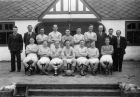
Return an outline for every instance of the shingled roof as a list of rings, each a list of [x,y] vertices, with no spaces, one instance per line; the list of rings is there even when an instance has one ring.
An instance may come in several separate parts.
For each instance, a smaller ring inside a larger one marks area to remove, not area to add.
[[[140,21],[140,0],[83,0],[95,11],[96,11],[101,18],[102,19],[139,19]],[[17,19],[22,19],[22,20],[26,19],[30,19],[34,20],[38,19],[38,17],[55,1],[57,0],[0,0],[0,20]]]

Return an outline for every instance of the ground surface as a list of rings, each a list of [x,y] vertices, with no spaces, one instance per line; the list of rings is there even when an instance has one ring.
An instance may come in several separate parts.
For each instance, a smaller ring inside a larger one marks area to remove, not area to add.
[[[113,75],[106,76],[99,74],[95,76],[93,76],[90,74],[86,75],[88,76],[82,77],[77,74],[76,76],[72,77],[65,77],[61,75],[60,75],[56,77],[51,74],[47,76],[45,75],[37,75],[29,76],[25,76],[23,66],[21,72],[12,72],[14,73],[9,72],[10,68],[10,62],[0,62],[0,86],[8,85],[12,83],[13,82],[33,83],[37,83],[56,84],[73,84],[71,83],[78,84],[84,84],[107,83],[116,83],[121,81],[124,82],[128,82],[133,83],[139,86],[140,86],[140,62],[132,62],[126,61],[128,62],[124,62],[123,67],[123,71],[121,72],[114,72]]]

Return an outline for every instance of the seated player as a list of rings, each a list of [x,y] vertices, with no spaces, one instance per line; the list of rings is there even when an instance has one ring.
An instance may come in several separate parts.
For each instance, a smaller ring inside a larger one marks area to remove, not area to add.
[[[74,36],[74,46],[75,50],[80,44],[80,41],[83,40],[84,40],[84,36],[81,32],[81,28],[79,26],[76,30],[76,34]]]
[[[86,76],[86,72],[88,65],[87,52],[87,47],[83,46],[85,45],[85,41],[83,40],[80,41],[80,46],[75,49],[76,56],[77,60],[75,61],[77,61],[78,69],[80,69],[80,75],[84,76],[85,74]]]
[[[62,55],[64,66],[64,70],[72,70],[70,71],[74,72],[76,63],[75,58],[75,53],[73,47],[70,46],[70,41],[68,40],[66,40],[65,43],[66,46],[64,47],[62,51]]]
[[[50,61],[49,57],[50,55],[50,47],[49,49],[47,41],[45,41],[42,43],[44,44],[39,46],[38,55],[40,58],[38,61],[37,65],[40,70],[40,73],[43,74],[47,75],[49,73],[46,71],[49,65]]]
[[[35,44],[33,43],[35,42],[34,38],[30,38],[30,43],[31,44],[27,45],[26,49],[26,53],[27,55],[23,61],[23,62],[25,69],[25,74],[30,75],[31,75],[34,70],[35,70],[37,61],[38,61],[37,53],[38,49],[38,46]]]
[[[65,33],[67,33],[63,36],[62,37],[62,43],[64,46],[64,42],[67,40],[69,40],[72,47],[74,43],[73,38],[73,36],[69,33],[71,33],[69,29],[66,29]]]
[[[59,41],[57,41],[54,43],[55,47],[54,49],[51,49],[51,55],[52,61],[51,59],[50,65],[55,71],[54,75],[56,75],[54,76],[58,75],[57,70],[61,68],[63,63],[63,60],[60,58],[62,58],[61,53],[62,52],[62,48],[60,48],[59,43]]]
[[[94,40],[91,44],[91,47],[89,48],[88,49],[89,65],[90,65],[92,74],[95,75],[98,67],[99,61],[98,56],[99,58],[99,51],[95,46],[95,42]]]
[[[110,40],[109,40],[108,36],[105,40],[105,45],[102,46],[101,50],[101,54],[102,56],[100,60],[101,65],[105,71],[106,75],[107,73],[108,75],[111,68],[113,63],[112,56],[114,50],[112,45],[109,45]]]

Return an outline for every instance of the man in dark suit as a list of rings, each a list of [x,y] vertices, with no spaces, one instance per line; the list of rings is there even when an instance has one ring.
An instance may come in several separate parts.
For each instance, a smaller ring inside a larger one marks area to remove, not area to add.
[[[114,49],[114,60],[115,58],[114,63],[115,71],[117,71],[121,72],[122,70],[122,65],[123,59],[125,52],[125,51],[127,44],[125,37],[123,37],[121,36],[121,32],[122,31],[118,30],[116,32],[115,44]]]
[[[24,35],[24,39],[23,37],[25,45],[25,49],[26,47],[29,43],[29,41],[31,37],[34,38],[36,44],[36,33],[32,32],[33,27],[31,26],[33,25],[28,25],[27,30],[28,28],[28,33],[27,31]]]
[[[17,59],[17,72],[20,72],[21,68],[21,53],[23,49],[23,42],[22,35],[17,32],[18,30],[18,29],[15,25],[13,28],[13,33],[9,35],[8,42],[8,47],[10,51],[11,55],[11,71],[9,72],[14,72],[15,70],[15,56]]]
[[[107,35],[104,30],[104,26],[103,25],[99,25],[99,29],[98,27],[99,32],[96,33],[97,35],[96,47],[99,49],[99,53],[101,53],[101,48],[105,43],[105,39],[107,36]],[[101,55],[100,54],[100,56],[101,56]]]
[[[109,32],[108,36],[110,40],[110,45],[114,46],[113,47],[114,49],[115,45],[115,40],[116,36],[113,35],[113,29],[111,28],[107,31]],[[114,59],[115,61],[114,56],[114,52],[112,55],[113,63],[114,64]],[[113,64],[113,71],[117,71],[115,69],[115,66]]]

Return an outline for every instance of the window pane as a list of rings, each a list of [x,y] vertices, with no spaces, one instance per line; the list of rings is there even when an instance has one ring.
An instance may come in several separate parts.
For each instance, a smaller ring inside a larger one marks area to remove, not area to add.
[[[140,44],[140,31],[135,31],[134,34],[134,42],[137,46],[138,45]]]
[[[127,25],[127,29],[136,29],[136,23],[130,23]]]
[[[12,30],[13,28],[13,24],[9,24],[9,30]]]
[[[138,25],[138,29],[140,30],[140,22]]]
[[[129,44],[133,44],[133,31],[128,31],[127,34],[127,40]]]
[[[2,24],[0,24],[0,30],[2,30]]]
[[[5,24],[5,30],[9,30],[9,25],[7,24]]]
[[[1,32],[0,35],[0,44],[6,44],[6,32]]]

